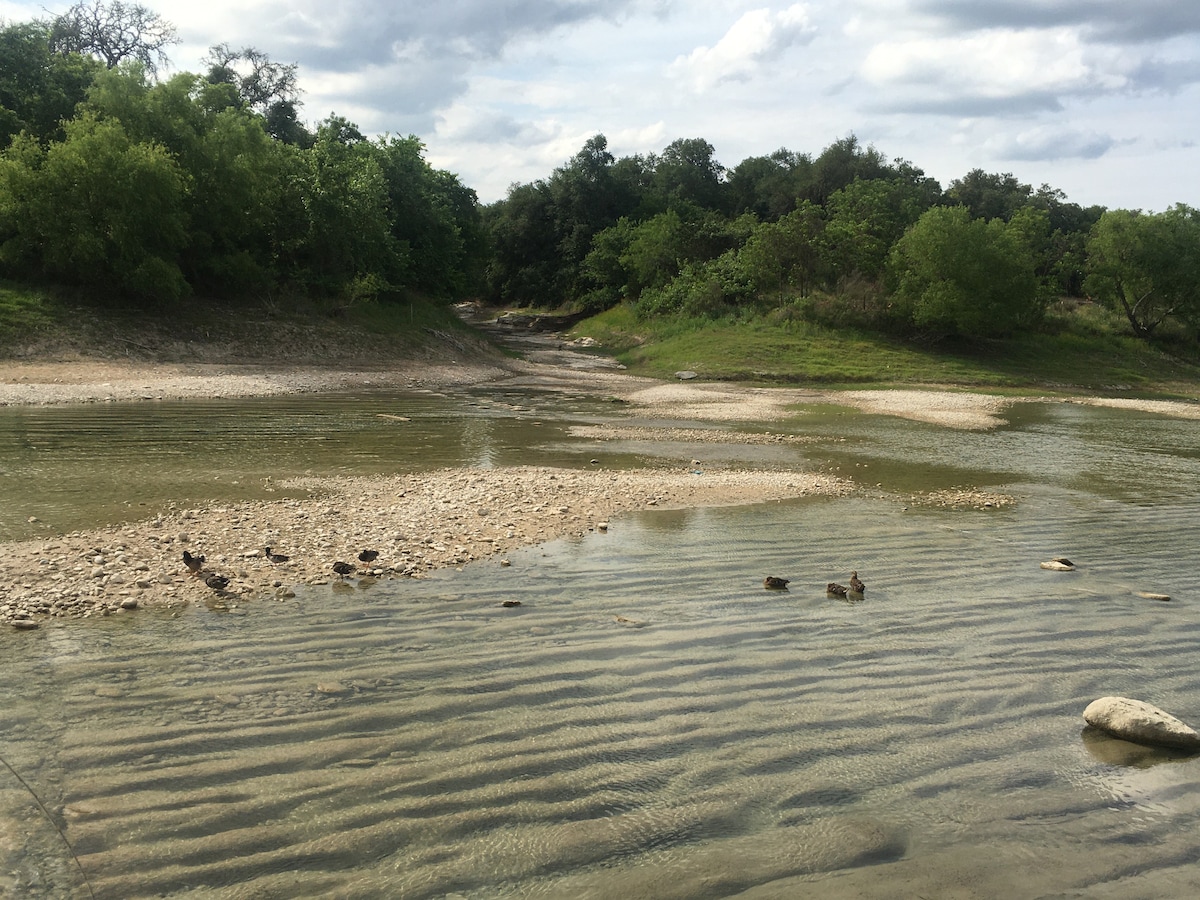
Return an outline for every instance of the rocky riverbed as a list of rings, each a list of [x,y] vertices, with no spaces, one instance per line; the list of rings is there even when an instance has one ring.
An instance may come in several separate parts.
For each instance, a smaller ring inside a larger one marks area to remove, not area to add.
[[[253,601],[290,599],[294,586],[346,580],[333,571],[333,562],[345,562],[355,567],[350,579],[424,576],[433,570],[487,559],[506,565],[505,553],[519,547],[615,527],[620,513],[645,509],[736,504],[817,494],[845,494],[851,483],[825,475],[781,471],[655,469],[611,471],[522,467],[499,469],[461,469],[378,478],[309,478],[279,483],[279,488],[305,491],[307,497],[174,510],[143,522],[3,545],[0,573],[6,588],[0,603],[0,620],[18,628],[32,628],[48,617],[86,617],[134,613],[137,609],[199,603],[225,608]],[[188,572],[181,557],[184,551],[206,557],[201,574]],[[223,575],[229,584],[217,590],[205,583],[209,574]],[[380,554],[370,564],[358,561],[358,553],[370,549]],[[272,563],[263,550],[268,546],[288,560]]]

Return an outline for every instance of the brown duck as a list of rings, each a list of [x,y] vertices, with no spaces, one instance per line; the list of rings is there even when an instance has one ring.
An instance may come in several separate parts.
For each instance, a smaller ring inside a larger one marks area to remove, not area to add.
[[[789,583],[788,579],[772,576],[767,576],[763,583],[765,588],[769,590],[786,590]]]
[[[201,573],[205,559],[204,555],[193,556],[189,551],[184,550],[182,554],[182,559],[190,575],[197,576]]]
[[[851,575],[849,583],[850,590],[857,593],[863,593],[865,590],[865,584],[859,579],[857,571],[853,571]]]
[[[846,597],[848,593],[848,588],[845,586],[835,582],[830,582],[827,586],[827,593],[831,595],[842,597]]]

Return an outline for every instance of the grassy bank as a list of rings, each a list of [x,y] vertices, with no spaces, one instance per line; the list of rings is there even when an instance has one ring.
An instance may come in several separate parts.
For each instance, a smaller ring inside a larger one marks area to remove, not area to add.
[[[385,302],[361,302],[345,307],[299,299],[249,302],[237,305],[214,303],[181,303],[149,309],[92,304],[77,294],[36,289],[0,282],[0,360],[68,359],[75,357],[114,359],[121,358],[157,362],[233,363],[283,363],[301,365],[385,365],[389,360],[418,358],[444,352],[485,352],[484,344],[446,304],[416,296]]]
[[[1200,359],[1194,347],[1172,346],[1173,353],[1125,334],[1120,321],[1096,308],[1064,306],[1052,311],[1041,331],[973,345],[960,343],[925,346],[869,332],[830,328],[804,320],[768,315],[736,321],[681,319],[639,321],[628,307],[620,306],[580,324],[574,333],[593,338],[635,373],[670,378],[676,371],[694,371],[704,378],[798,384],[817,383],[828,387],[903,384],[952,384],[998,390],[1045,390],[1118,392],[1141,396],[1200,397]],[[1190,349],[1191,359],[1179,354]]]

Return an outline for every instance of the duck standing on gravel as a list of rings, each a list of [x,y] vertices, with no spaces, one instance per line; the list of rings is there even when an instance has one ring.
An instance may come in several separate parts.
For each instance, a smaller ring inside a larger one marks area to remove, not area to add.
[[[193,556],[189,551],[184,550],[182,554],[183,561],[187,569],[192,576],[197,576],[201,573],[205,559],[204,555]]]
[[[358,555],[358,559],[365,564],[373,563],[379,556],[379,551],[371,549],[363,549]]]
[[[223,591],[229,586],[229,578],[216,573],[212,573],[205,580],[206,585],[210,588],[216,591]]]
[[[352,565],[343,561],[336,561],[332,566],[332,570],[342,578],[346,576],[354,573],[355,569]]]
[[[277,564],[288,562],[290,557],[286,555],[273,552],[271,546],[264,546],[264,555],[267,560],[272,563]]]

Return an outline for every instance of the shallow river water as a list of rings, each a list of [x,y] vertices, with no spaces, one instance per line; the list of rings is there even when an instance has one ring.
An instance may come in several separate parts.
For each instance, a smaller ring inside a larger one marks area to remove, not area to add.
[[[1017,406],[1006,428],[971,434],[824,406],[802,412],[783,429],[815,438],[798,448],[604,446],[607,464],[632,464],[644,456],[705,453],[839,471],[870,487],[856,496],[705,510],[650,512],[614,520],[608,532],[533,548],[422,580],[301,587],[295,599],[46,625],[37,632],[1,634],[0,766],[0,897],[408,898],[1193,897],[1200,891],[1200,761],[1102,738],[1083,728],[1082,708],[1107,693],[1141,698],[1200,722],[1200,443],[1194,422],[1065,404]],[[30,504],[28,490],[92,470],[100,500],[38,497],[42,517],[59,523],[137,515],[190,485],[190,496],[253,494],[268,476],[300,471],[421,469],[435,445],[438,463],[587,465],[596,445],[570,437],[567,425],[604,418],[589,401],[479,394],[471,398],[368,396],[190,405],[0,410],[0,500]],[[1014,494],[1013,508],[953,511],[910,503],[910,493],[969,485]],[[868,584],[861,602],[827,597],[823,586],[855,568]],[[399,447],[380,412],[422,425]],[[1063,554],[1079,566],[1071,574],[1040,570],[1039,562]],[[20,779],[37,794],[73,848],[77,863]],[[119,440],[136,442],[140,463],[122,468]],[[765,574],[792,579],[788,592],[764,591]],[[312,421],[311,439],[294,439],[295,422]],[[1138,597],[1139,590],[1171,594],[1168,603]],[[93,417],[86,440],[71,416]],[[193,441],[174,438],[190,417]]]

